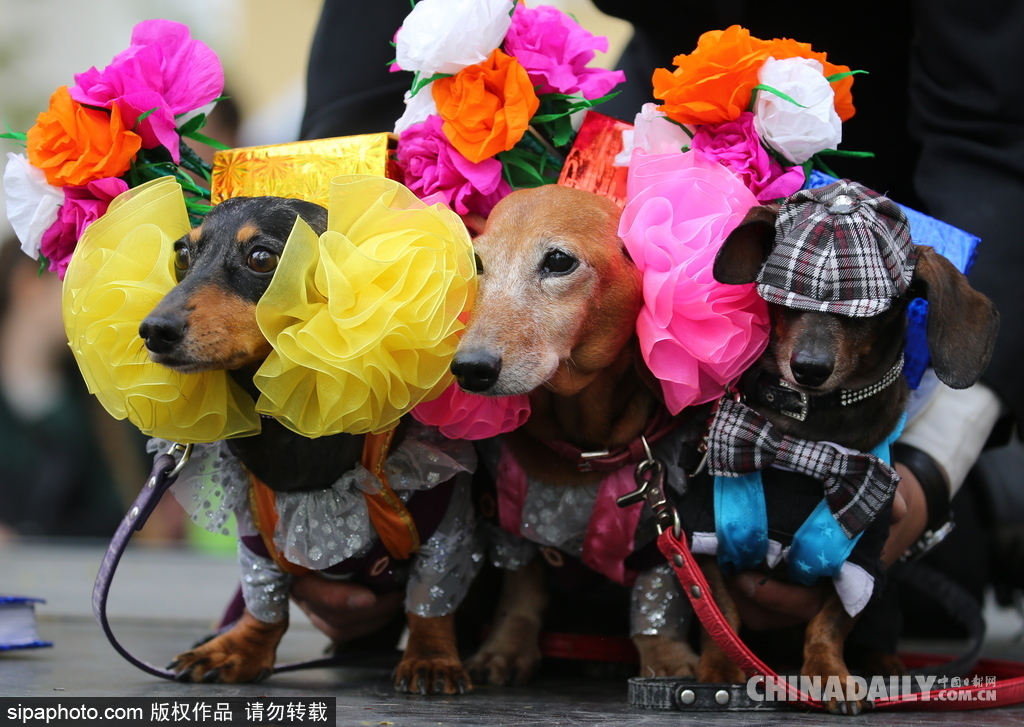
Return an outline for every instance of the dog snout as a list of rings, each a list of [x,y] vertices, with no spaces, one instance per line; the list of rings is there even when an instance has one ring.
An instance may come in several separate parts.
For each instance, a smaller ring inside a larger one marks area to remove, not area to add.
[[[152,353],[161,354],[168,353],[180,342],[184,335],[186,324],[184,319],[175,317],[150,315],[140,324],[139,335],[144,340],[146,348]]]
[[[834,356],[819,352],[795,351],[790,360],[790,368],[797,383],[804,386],[815,387],[824,384],[832,374],[835,366]]]
[[[475,393],[483,393],[492,387],[497,381],[501,370],[502,362],[501,357],[489,351],[477,350],[459,351],[453,359],[450,369],[460,386],[464,390]]]

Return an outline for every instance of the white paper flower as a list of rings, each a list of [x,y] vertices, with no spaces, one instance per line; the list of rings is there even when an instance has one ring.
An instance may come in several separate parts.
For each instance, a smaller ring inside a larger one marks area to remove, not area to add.
[[[3,182],[7,201],[7,215],[25,253],[34,259],[39,259],[41,237],[56,221],[59,207],[65,202],[63,190],[48,184],[43,172],[29,164],[27,158],[21,154],[8,153],[8,162],[5,169]]]
[[[511,23],[510,13],[513,6],[511,0],[423,0],[417,4],[406,18],[396,37],[396,63],[402,70],[417,71],[428,77],[437,73],[454,74],[466,67],[484,61],[503,41]]]
[[[432,90],[433,82],[421,88],[417,94],[413,96],[407,91],[404,98],[405,108],[404,114],[395,122],[394,134],[400,134],[411,126],[425,121],[429,116],[439,114],[433,97]]]
[[[823,74],[823,66],[816,60],[797,57],[779,60],[769,57],[759,71],[759,83],[777,90],[801,104],[802,108],[766,90],[759,90],[755,107],[755,128],[764,142],[795,164],[801,164],[820,151],[837,147],[842,138],[841,121],[834,107],[834,91]]]
[[[690,146],[692,135],[675,123],[669,120],[665,114],[657,109],[657,104],[647,103],[642,106],[641,112],[636,115],[633,130],[623,130],[624,150],[617,155],[614,164],[618,166],[628,166],[634,149],[650,155],[677,153]]]

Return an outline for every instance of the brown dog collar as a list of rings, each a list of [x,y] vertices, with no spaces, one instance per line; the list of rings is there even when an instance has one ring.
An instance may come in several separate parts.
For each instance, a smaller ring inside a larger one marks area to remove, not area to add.
[[[659,406],[640,436],[623,445],[610,450],[587,451],[565,440],[543,440],[546,446],[564,458],[575,462],[579,472],[613,472],[631,464],[636,464],[646,459],[648,455],[644,442],[649,446],[661,439],[677,427],[677,422],[664,407]]]
[[[857,389],[840,389],[822,394],[811,394],[795,388],[784,379],[760,373],[749,390],[744,392],[748,399],[755,404],[768,408],[800,421],[804,421],[810,411],[815,410],[851,406],[871,397],[885,390],[897,381],[903,370],[905,357],[901,351],[899,358],[884,376],[873,384]]]

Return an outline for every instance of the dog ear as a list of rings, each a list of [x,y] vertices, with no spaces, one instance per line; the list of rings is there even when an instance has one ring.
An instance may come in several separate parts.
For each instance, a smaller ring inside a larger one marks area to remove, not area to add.
[[[713,271],[714,278],[719,282],[725,284],[746,284],[754,281],[774,244],[775,226],[779,205],[772,204],[752,207],[738,227],[734,229],[726,239],[716,256]]]
[[[292,199],[285,199],[285,204],[292,212],[303,219],[314,231],[318,236],[324,234],[327,228],[327,209],[318,204],[302,200]]]
[[[928,300],[927,333],[928,346],[934,370],[941,381],[954,389],[963,389],[975,384],[984,372],[991,357],[999,324],[999,315],[993,303],[984,295],[974,290],[965,277],[950,261],[930,247],[916,246],[918,258],[912,283],[912,291]]]

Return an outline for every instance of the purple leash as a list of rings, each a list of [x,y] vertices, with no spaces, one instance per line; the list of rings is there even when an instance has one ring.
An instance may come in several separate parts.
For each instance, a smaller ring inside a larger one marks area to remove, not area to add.
[[[174,482],[191,455],[192,445],[175,444],[155,458],[151,474],[112,538],[101,564],[93,590],[92,601],[94,615],[114,649],[130,663],[145,672],[164,679],[176,680],[177,676],[175,672],[152,665],[133,656],[115,637],[107,616],[107,602],[115,570],[134,532],[141,530],[165,492]],[[342,662],[334,656],[312,660],[295,662],[275,666],[273,673],[277,673],[302,669],[337,665]],[[181,454],[180,460],[174,459],[177,453]]]

